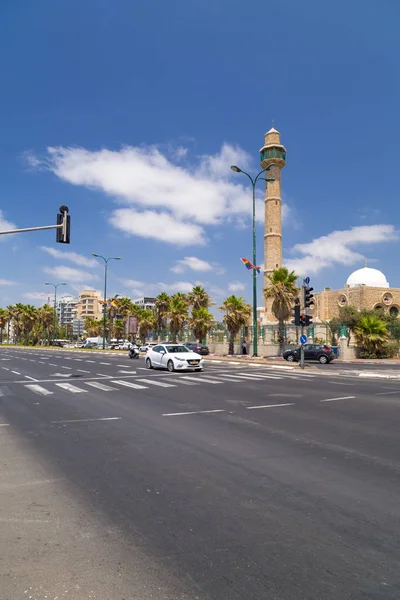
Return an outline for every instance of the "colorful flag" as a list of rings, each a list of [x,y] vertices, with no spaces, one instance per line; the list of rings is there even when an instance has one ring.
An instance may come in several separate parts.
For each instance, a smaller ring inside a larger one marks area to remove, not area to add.
[[[241,260],[248,270],[256,270],[257,275],[259,275],[261,272],[261,267],[257,266],[254,266],[249,260],[245,258],[241,258]]]

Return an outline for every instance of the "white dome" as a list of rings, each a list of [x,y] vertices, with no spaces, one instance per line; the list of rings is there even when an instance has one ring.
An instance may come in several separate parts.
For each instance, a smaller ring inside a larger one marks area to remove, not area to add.
[[[355,287],[363,285],[371,287],[389,288],[389,284],[384,274],[379,270],[367,267],[364,267],[353,272],[348,278],[346,284],[350,287]]]

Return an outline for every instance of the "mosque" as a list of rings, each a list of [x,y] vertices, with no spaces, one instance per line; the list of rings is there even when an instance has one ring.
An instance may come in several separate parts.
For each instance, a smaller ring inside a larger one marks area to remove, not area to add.
[[[335,290],[327,287],[322,291],[315,294],[315,306],[313,312],[313,319],[315,323],[327,321],[339,315],[339,308],[346,306],[353,306],[360,310],[367,309],[380,308],[392,315],[398,317],[400,313],[400,288],[391,288],[385,276],[381,271],[368,267],[366,263],[365,266],[351,273],[343,289]],[[271,165],[267,175],[275,179],[271,182],[266,185],[265,198],[264,261],[264,288],[268,287],[270,283],[268,276],[277,268],[282,267],[282,214],[281,191],[281,171],[286,163],[286,150],[280,141],[280,133],[273,127],[265,134],[264,145],[260,151],[261,165],[263,169]],[[262,325],[277,322],[271,310],[272,301],[264,298],[264,308],[258,308],[258,315]]]

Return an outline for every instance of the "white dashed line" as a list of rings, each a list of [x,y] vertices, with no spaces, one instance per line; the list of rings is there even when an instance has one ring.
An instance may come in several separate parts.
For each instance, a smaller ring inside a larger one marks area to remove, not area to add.
[[[249,410],[258,409],[270,408],[279,407],[283,407],[296,405],[293,403],[283,403],[281,404],[276,404],[264,405],[247,407],[245,408]]]
[[[87,422],[104,421],[108,421],[121,420],[121,417],[105,417],[101,418],[97,418],[79,419],[73,420],[53,421],[50,423],[54,424],[61,424],[74,423]]]
[[[32,377],[25,375],[24,376],[24,377],[30,380],[34,381],[38,381],[38,380]]]
[[[354,396],[348,396],[346,397],[341,397],[326,399],[319,401],[322,402],[330,402],[334,401],[350,399],[354,399],[356,397]]]
[[[15,374],[19,375],[22,373],[15,371],[10,371]]]
[[[90,371],[79,369],[77,369],[77,372],[86,373],[90,373]]]
[[[203,414],[218,413],[225,412],[225,410],[221,409],[218,409],[214,410],[194,411],[188,412],[172,413],[168,413],[161,415],[165,417],[176,416],[192,415],[197,414]]]

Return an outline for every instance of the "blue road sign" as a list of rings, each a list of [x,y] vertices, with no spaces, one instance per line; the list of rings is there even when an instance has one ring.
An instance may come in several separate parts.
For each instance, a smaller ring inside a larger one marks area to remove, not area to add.
[[[304,282],[307,286],[310,282],[310,277],[306,277],[305,279],[304,277]]]
[[[153,336],[152,332],[151,334],[150,332],[147,337],[150,338],[154,337]]]
[[[300,342],[303,346],[307,341],[307,336],[304,334],[300,336]]]

